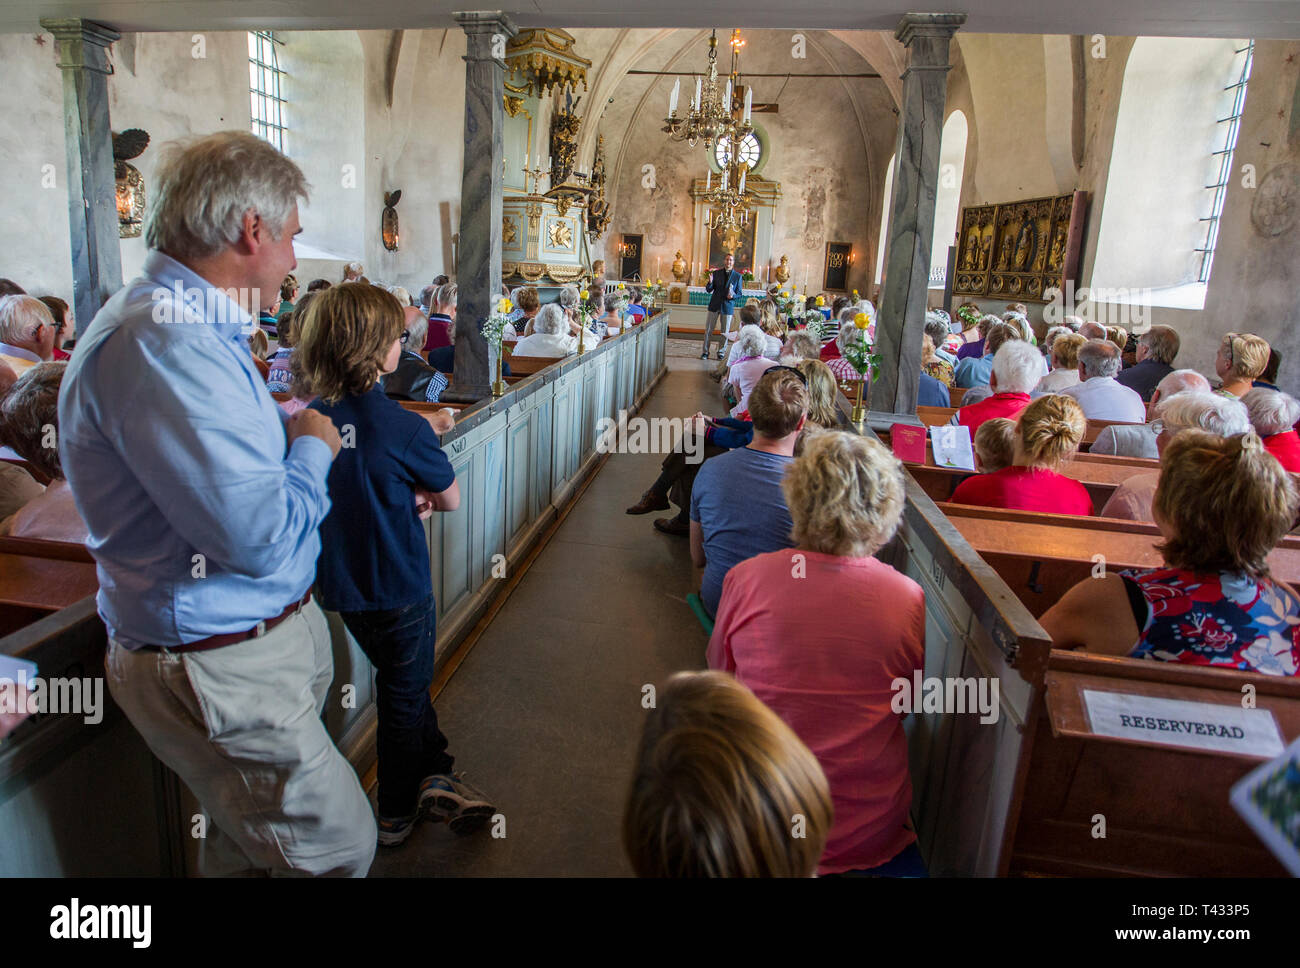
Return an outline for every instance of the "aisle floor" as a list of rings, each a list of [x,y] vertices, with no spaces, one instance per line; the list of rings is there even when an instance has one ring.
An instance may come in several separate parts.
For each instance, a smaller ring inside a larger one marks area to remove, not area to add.
[[[467,779],[492,796],[505,821],[505,837],[493,838],[489,830],[458,840],[446,826],[421,823],[404,846],[379,849],[370,876],[630,876],[620,844],[621,813],[645,710],[641,706],[644,685],[662,683],[673,671],[703,668],[707,638],[684,599],[698,587],[686,540],[655,532],[652,520],[676,510],[632,517],[624,513],[658,474],[663,455],[611,455],[435,702],[440,724]],[[695,346],[671,339],[667,373],[647,402],[641,416],[687,416],[699,410],[721,412],[721,402]]]

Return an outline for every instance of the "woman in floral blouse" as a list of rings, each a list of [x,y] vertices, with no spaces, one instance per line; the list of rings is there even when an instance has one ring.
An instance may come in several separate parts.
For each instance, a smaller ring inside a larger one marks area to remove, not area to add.
[[[1255,433],[1226,438],[1198,430],[1186,430],[1172,441],[1163,454],[1161,476],[1153,502],[1153,517],[1165,540],[1159,547],[1167,567],[1110,573],[1101,579],[1087,579],[1070,590],[1039,620],[1057,646],[1105,654],[1215,666],[1281,676],[1295,676],[1300,670],[1300,600],[1289,586],[1270,577],[1267,556],[1290,528],[1297,513],[1297,489],[1290,475],[1269,455]]]

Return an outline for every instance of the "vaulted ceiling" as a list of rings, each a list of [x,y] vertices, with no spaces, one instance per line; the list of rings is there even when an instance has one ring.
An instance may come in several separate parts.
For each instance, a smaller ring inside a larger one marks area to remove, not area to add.
[[[0,0],[0,32],[37,31],[41,17],[80,17],[97,20],[123,31],[231,30],[265,27],[281,29],[422,28],[454,26],[453,12],[472,7],[463,0],[375,0],[362,4],[352,0]],[[966,12],[969,18],[965,29],[972,32],[1293,38],[1300,37],[1300,0],[1088,0],[1032,0],[960,0],[934,8],[946,12]],[[528,0],[525,7],[504,11],[520,26],[607,27],[718,27],[893,30],[907,5],[879,0],[715,0],[707,5],[694,0],[657,0],[653,3],[630,4],[625,0]]]

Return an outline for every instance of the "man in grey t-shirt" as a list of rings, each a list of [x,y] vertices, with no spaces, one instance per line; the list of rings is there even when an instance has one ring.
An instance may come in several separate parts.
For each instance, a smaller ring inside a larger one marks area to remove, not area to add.
[[[794,446],[807,418],[808,394],[802,375],[789,367],[773,367],[760,378],[749,398],[749,410],[754,426],[753,441],[747,446],[710,459],[699,471],[691,494],[690,519],[691,556],[696,566],[705,568],[701,591],[702,602],[710,615],[717,615],[724,577],[731,566],[756,555],[791,546],[792,522],[780,484],[793,457]]]

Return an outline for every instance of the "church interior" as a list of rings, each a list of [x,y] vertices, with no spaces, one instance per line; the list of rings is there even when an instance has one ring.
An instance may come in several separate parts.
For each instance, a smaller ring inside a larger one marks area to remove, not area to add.
[[[1021,4],[973,0],[961,12],[914,14],[875,1],[761,11],[735,4],[468,11],[448,4],[21,1],[0,8],[0,367],[0,830],[0,874],[9,877],[190,877],[261,873],[492,877],[754,876],[1027,878],[1300,876],[1300,42],[1300,3]]]

